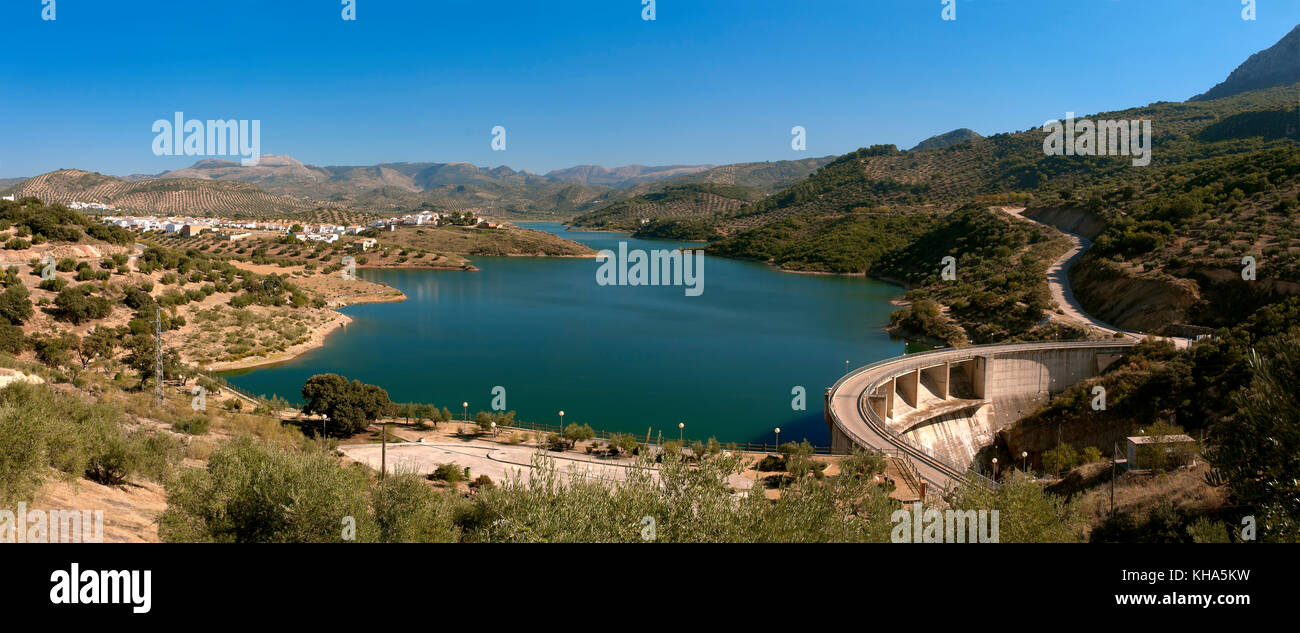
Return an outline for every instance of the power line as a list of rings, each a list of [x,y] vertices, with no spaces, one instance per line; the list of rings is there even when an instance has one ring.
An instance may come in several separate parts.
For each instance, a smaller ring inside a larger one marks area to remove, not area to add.
[[[161,309],[156,309],[155,336],[155,395],[158,405],[162,406],[164,398],[163,377],[163,346],[161,334]]]

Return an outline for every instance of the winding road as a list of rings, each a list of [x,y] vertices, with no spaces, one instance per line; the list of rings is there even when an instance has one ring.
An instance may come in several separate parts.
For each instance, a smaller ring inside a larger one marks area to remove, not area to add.
[[[1099,340],[1002,344],[949,348],[888,359],[854,370],[840,379],[827,391],[826,414],[828,424],[854,444],[905,458],[915,469],[918,476],[928,484],[943,489],[970,476],[896,434],[868,403],[868,395],[883,389],[892,389],[894,385],[887,383],[897,377],[927,367],[968,361],[978,356],[1047,352],[1055,350],[1091,350],[1102,353],[1121,352],[1146,338],[1169,340],[1179,349],[1187,349],[1192,342],[1189,338],[1157,337],[1140,332],[1122,329],[1095,318],[1084,310],[1072,291],[1068,272],[1091,245],[1091,241],[1082,236],[1024,216],[1024,207],[1000,207],[1001,211],[1020,221],[1029,222],[1058,230],[1070,240],[1071,248],[1050,265],[1046,275],[1051,295],[1061,313],[1046,316],[1084,327],[1091,337],[1101,335]]]
[[[1120,338],[1136,341],[1149,337],[1173,342],[1177,349],[1187,349],[1192,341],[1186,338],[1176,337],[1158,337],[1141,332],[1122,329],[1107,323],[1087,313],[1075,297],[1071,287],[1068,273],[1070,269],[1083,255],[1092,243],[1085,237],[1022,215],[1026,208],[1020,207],[998,207],[1001,211],[1018,220],[1048,227],[1058,231],[1071,241],[1072,247],[1048,267],[1047,279],[1051,296],[1063,314],[1055,316],[1065,321],[1084,327],[1090,334],[1099,333],[1109,336],[1118,334]]]

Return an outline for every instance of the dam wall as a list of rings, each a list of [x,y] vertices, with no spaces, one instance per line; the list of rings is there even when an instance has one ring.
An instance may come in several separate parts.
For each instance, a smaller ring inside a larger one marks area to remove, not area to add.
[[[832,398],[844,389],[848,378],[863,390],[857,395],[859,420],[877,436],[933,462],[936,469],[961,474],[970,469],[985,470],[981,452],[992,445],[997,432],[1036,409],[1051,398],[1083,380],[1094,377],[1122,355],[1133,341],[1075,341],[982,346],[939,350],[882,361],[855,372],[827,391],[827,417],[834,452],[848,452],[870,434],[860,432],[832,410]]]

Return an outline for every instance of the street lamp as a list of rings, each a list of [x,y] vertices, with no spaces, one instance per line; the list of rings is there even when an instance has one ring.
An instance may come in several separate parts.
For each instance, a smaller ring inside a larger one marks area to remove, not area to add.
[[[468,405],[467,401],[462,403],[463,409],[463,420],[468,421],[467,410]]]
[[[993,478],[996,482],[997,476],[997,468],[998,460],[995,456],[994,458],[992,458],[993,474]]]
[[[1022,468],[1027,474],[1027,451],[1022,451]]]
[[[684,446],[684,422],[680,422],[678,426],[679,426],[679,442]]]
[[[494,421],[490,423],[491,430],[494,440],[496,437],[496,426],[497,426],[495,421]]]
[[[850,368],[850,361],[846,359],[845,364],[846,368],[845,371],[846,375],[849,372]]]
[[[563,419],[565,412],[562,410],[558,411],[560,422],[559,428],[559,432],[562,436],[564,428]]]
[[[779,449],[780,444],[779,441],[779,435],[781,431],[780,427],[776,427],[775,429],[776,441],[776,445],[778,451]]]

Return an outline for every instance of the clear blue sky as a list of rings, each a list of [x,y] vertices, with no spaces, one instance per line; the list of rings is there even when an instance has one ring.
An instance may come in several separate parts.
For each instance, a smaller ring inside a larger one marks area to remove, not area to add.
[[[0,10],[5,39],[0,55],[0,177],[28,176],[67,166],[113,174],[150,173],[192,165],[194,157],[154,157],[151,122],[182,110],[189,119],[261,119],[263,151],[322,165],[409,161],[459,161],[543,171],[578,164],[722,163],[838,154],[878,142],[908,147],[928,136],[962,126],[987,134],[1031,128],[1071,110],[1080,114],[1193,96],[1220,81],[1249,55],[1271,45],[1300,21],[1300,1],[1258,0],[1258,20],[1242,21],[1240,0],[958,0],[958,20],[941,21],[941,0],[658,0],[656,22],[641,20],[641,0],[357,0],[358,20],[342,21],[340,0],[57,0],[57,20],[41,21],[41,0],[3,0]],[[489,130],[497,124],[508,128],[508,151],[491,152]],[[797,124],[808,128],[808,152],[790,149],[790,129]]]

